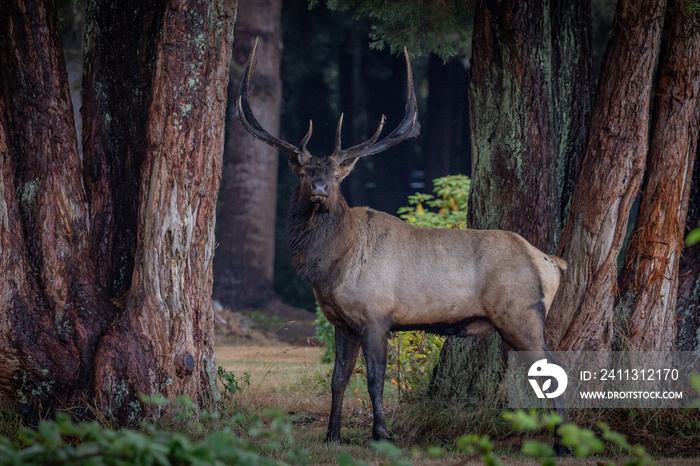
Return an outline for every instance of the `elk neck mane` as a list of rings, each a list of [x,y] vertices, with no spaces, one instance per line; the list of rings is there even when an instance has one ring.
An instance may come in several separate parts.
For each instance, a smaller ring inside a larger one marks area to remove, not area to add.
[[[287,216],[287,225],[286,230],[288,246],[292,256],[293,264],[300,276],[308,280],[316,288],[322,289],[331,286],[338,279],[341,266],[341,261],[350,248],[351,239],[345,232],[351,208],[340,194],[332,207],[327,211],[322,211],[317,205],[300,199],[298,186],[292,196]]]

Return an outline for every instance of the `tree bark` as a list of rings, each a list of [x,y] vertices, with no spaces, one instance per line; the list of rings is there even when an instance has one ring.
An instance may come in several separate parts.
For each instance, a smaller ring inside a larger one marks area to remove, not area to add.
[[[617,285],[616,262],[625,234],[629,213],[643,176],[647,147],[649,108],[653,72],[658,54],[665,4],[665,0],[647,0],[642,2],[620,1],[599,80],[596,101],[593,108],[589,141],[558,253],[570,263],[549,314],[548,327],[552,343],[561,350],[606,350],[611,346],[613,307]]]
[[[553,123],[555,138],[555,149],[558,157],[557,174],[559,192],[561,224],[566,221],[574,188],[585,152],[590,122],[590,115],[593,99],[591,4],[589,0],[569,1],[553,1],[552,6],[552,88],[554,115]]]
[[[98,284],[122,305],[131,283],[137,239],[136,230],[138,213],[140,172],[144,157],[156,46],[154,39],[158,32],[165,2],[145,2],[138,0],[120,3],[91,0],[87,5],[84,56],[84,75],[82,116],[83,122],[83,173],[90,203],[90,252],[95,261]],[[144,28],[132,26],[142,23]]]
[[[559,224],[559,190],[556,177],[558,163],[554,145],[552,96],[551,43],[546,39],[551,32],[549,1],[532,3],[483,1],[478,3],[476,10],[470,89],[470,103],[472,146],[472,180],[468,215],[470,227],[485,229],[494,228],[512,230],[522,235],[537,247],[545,251],[553,252],[558,238]]]
[[[280,66],[282,49],[281,26],[282,0],[245,0],[240,2],[240,19],[237,29],[237,39],[234,45],[230,80],[228,128],[225,148],[223,186],[219,213],[218,246],[215,261],[215,297],[225,304],[237,309],[264,307],[277,296],[272,288],[274,267],[276,201],[279,157],[277,150],[255,139],[247,132],[234,114],[241,76],[257,37],[256,70],[253,80],[254,91],[250,103],[262,126],[275,135],[279,134],[281,99],[281,81]]]
[[[620,295],[627,317],[627,337],[632,347],[638,350],[670,351],[675,346],[676,332],[676,312],[678,281],[678,265],[684,242],[684,231],[693,166],[696,154],[700,113],[698,102],[700,87],[700,37],[696,14],[689,14],[679,3],[667,12],[668,27],[661,57],[652,124],[652,132],[642,199],[626,256],[625,267],[620,282]]]
[[[31,421],[56,408],[68,407],[91,392],[90,382],[97,343],[114,311],[113,307],[95,285],[94,265],[89,253],[87,197],[83,187],[72,108],[55,7],[51,1],[18,0],[3,2],[0,8],[0,158],[0,237],[2,250],[0,254],[0,332],[0,400],[16,401]]]
[[[139,182],[138,232],[133,274],[124,312],[101,342],[96,359],[96,402],[102,410],[111,412],[122,421],[136,421],[147,408],[133,404],[136,393],[159,393],[165,396],[186,395],[207,409],[218,396],[214,351],[213,310],[211,304],[215,212],[222,160],[226,98],[235,6],[233,0],[214,6],[203,0],[184,3],[176,1],[166,3],[161,16],[156,17],[158,34],[154,37],[155,55],[143,159]]]

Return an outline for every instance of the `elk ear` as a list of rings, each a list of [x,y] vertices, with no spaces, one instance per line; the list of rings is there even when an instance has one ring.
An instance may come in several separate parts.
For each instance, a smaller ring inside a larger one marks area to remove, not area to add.
[[[297,153],[288,153],[288,161],[291,169],[296,175],[303,166],[303,161],[301,156]]]
[[[356,157],[354,158],[349,158],[341,161],[339,165],[343,171],[344,173],[343,177],[347,176],[354,168],[354,167],[356,163],[359,159],[361,157]]]

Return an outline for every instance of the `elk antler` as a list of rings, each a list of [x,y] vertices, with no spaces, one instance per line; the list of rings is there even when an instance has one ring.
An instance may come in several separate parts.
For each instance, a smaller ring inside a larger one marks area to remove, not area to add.
[[[312,134],[312,123],[310,122],[308,131],[298,147],[273,136],[264,129],[257,120],[254,115],[248,101],[248,94],[249,82],[253,72],[253,61],[258,41],[257,37],[250,55],[240,87],[239,98],[237,104],[237,112],[238,116],[246,130],[254,136],[267,144],[287,153],[291,161],[303,165],[312,156],[305,147]]]
[[[420,125],[417,121],[417,106],[410,62],[406,49],[404,49],[407,68],[407,84],[408,92],[405,116],[401,123],[387,136],[377,143],[386,119],[383,114],[379,125],[373,136],[365,142],[347,149],[341,149],[341,132],[343,116],[340,117],[336,132],[335,149],[331,157],[335,159],[339,164],[345,161],[379,153],[411,137],[419,136]],[[253,62],[257,44],[257,39],[251,52],[240,87],[240,94],[237,104],[237,114],[243,125],[252,135],[269,145],[277,148],[287,153],[291,163],[304,165],[312,156],[305,147],[312,134],[312,123],[309,124],[309,129],[298,147],[277,138],[268,133],[259,123],[253,114],[248,101],[248,94],[249,82],[253,72]]]
[[[336,132],[335,145],[335,149],[331,157],[341,164],[344,160],[354,159],[375,154],[383,151],[409,138],[418,136],[420,132],[420,124],[417,120],[417,105],[409,57],[406,49],[404,47],[404,52],[407,69],[407,83],[408,93],[406,107],[406,112],[404,118],[398,126],[388,135],[379,142],[376,142],[382,131],[386,118],[383,114],[378,127],[372,138],[363,143],[346,149],[341,149],[341,131],[343,116],[340,117]]]

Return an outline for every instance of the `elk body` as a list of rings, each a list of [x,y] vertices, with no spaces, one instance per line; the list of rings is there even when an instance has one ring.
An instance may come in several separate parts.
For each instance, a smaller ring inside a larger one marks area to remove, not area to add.
[[[567,266],[561,258],[544,254],[514,232],[495,230],[428,229],[409,225],[393,216],[365,207],[349,207],[339,189],[340,183],[351,171],[359,158],[377,153],[420,133],[409,58],[406,54],[408,74],[408,94],[405,118],[391,134],[379,140],[384,121],[383,117],[375,134],[367,142],[341,150],[341,115],[336,134],[335,149],[331,156],[320,158],[312,156],[305,147],[312,133],[312,125],[298,148],[265,132],[255,118],[248,103],[248,89],[254,53],[253,49],[241,87],[237,113],[245,127],[257,138],[287,153],[291,168],[298,177],[299,184],[293,195],[287,219],[287,237],[294,264],[300,274],[310,281],[321,310],[335,327],[335,364],[331,383],[332,403],[326,441],[338,441],[344,393],[361,347],[366,360],[368,388],[374,411],[372,435],[375,440],[390,438],[384,415],[382,401],[387,352],[387,336],[390,331],[423,330],[444,335],[475,336],[495,327],[504,340],[516,350],[532,352],[533,362],[544,357],[557,361],[543,339],[544,320],[559,285],[560,273]],[[555,408],[565,418],[564,401],[555,401]]]

